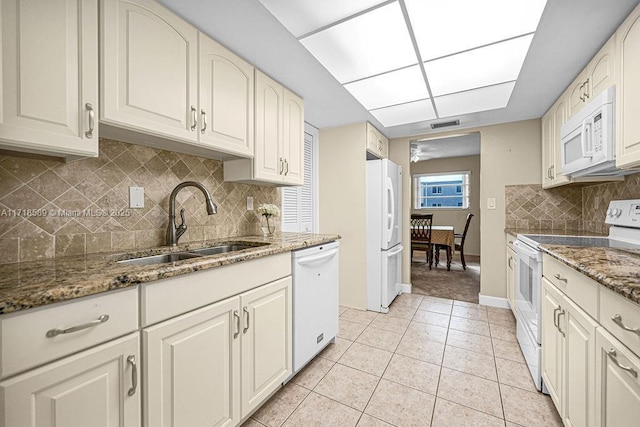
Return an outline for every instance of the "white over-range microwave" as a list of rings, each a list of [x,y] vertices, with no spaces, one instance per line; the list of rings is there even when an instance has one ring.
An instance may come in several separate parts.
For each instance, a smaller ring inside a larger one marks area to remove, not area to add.
[[[586,176],[616,176],[628,173],[615,167],[615,85],[593,98],[584,108],[562,125],[561,130],[561,148],[562,170],[563,174],[575,177]]]

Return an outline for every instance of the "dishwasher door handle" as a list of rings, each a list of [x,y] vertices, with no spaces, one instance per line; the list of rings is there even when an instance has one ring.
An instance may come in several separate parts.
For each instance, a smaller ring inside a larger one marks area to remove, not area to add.
[[[319,264],[323,262],[328,261],[336,255],[338,251],[333,249],[332,251],[324,253],[320,255],[313,256],[301,258],[297,262],[298,265],[305,266],[315,264]]]

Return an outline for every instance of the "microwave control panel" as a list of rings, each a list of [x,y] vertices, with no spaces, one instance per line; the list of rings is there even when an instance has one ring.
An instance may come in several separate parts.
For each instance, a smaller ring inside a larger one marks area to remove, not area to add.
[[[596,153],[603,151],[603,130],[602,111],[593,117],[593,133],[592,131],[593,139],[593,151]]]

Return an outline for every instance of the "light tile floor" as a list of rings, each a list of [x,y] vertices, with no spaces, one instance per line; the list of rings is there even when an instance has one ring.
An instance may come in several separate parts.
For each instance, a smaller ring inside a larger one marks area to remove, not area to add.
[[[328,347],[264,405],[244,425],[248,427],[273,426],[486,426],[558,426],[562,424],[550,398],[536,391],[515,338],[515,320],[511,311],[469,303],[413,294],[403,294],[396,298],[387,315],[340,307],[340,326],[337,342]]]

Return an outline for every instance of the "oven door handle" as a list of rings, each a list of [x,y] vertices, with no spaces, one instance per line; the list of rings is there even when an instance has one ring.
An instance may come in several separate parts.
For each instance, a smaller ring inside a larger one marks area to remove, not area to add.
[[[513,245],[516,249],[517,254],[523,254],[529,257],[533,258],[537,258],[538,254],[537,250],[532,248],[518,240],[516,240]]]

